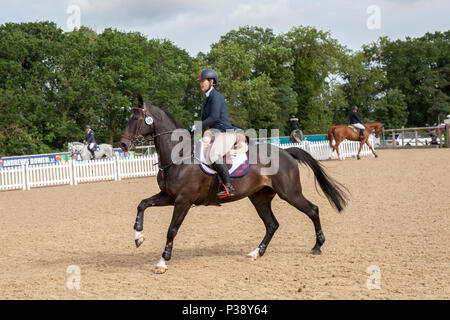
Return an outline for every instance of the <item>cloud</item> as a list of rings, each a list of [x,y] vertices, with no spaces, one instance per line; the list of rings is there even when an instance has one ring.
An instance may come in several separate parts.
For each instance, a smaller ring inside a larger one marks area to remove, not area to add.
[[[228,20],[231,24],[236,24],[243,25],[241,24],[260,25],[271,25],[283,23],[283,22],[293,20],[294,16],[293,10],[289,5],[288,0],[264,1],[248,1],[244,3],[240,3],[234,11],[229,15]]]
[[[293,27],[301,25],[314,27],[328,31],[343,44],[347,45],[352,49],[357,49],[363,44],[367,44],[381,36],[388,35],[391,39],[420,36],[429,31],[444,31],[449,29],[450,0],[324,0],[318,1],[296,0],[167,0],[163,1],[151,0],[42,0],[38,1],[14,0],[0,0],[0,23],[9,22],[23,22],[47,20],[54,21],[64,30],[68,31],[67,23],[69,16],[66,9],[71,5],[79,5],[81,15],[81,24],[100,32],[105,28],[110,27],[125,31],[141,32],[151,38],[164,38],[170,40],[193,55],[200,51],[207,52],[211,44],[218,41],[222,35],[241,26],[249,25],[270,28],[277,33],[286,32]],[[381,30],[369,30],[366,25],[368,15],[366,11],[369,5],[378,5],[381,10]]]
[[[122,1],[124,0],[78,0],[70,2],[79,6],[81,10],[82,18],[85,24],[93,24],[104,27],[117,25],[124,26],[132,26],[144,23],[153,24],[170,19],[183,12],[192,12],[198,10],[202,10],[202,4],[205,1],[193,0],[189,1],[177,0],[154,1],[132,0]]]

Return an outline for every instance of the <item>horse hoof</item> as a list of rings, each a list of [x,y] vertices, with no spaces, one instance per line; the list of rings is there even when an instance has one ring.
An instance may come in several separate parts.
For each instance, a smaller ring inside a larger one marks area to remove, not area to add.
[[[163,274],[167,271],[167,267],[165,268],[160,266],[156,266],[154,270],[155,274]]]
[[[254,251],[250,252],[247,256],[247,258],[253,261],[258,260],[256,259],[260,257],[259,250],[259,248],[256,248]]]
[[[375,158],[378,158],[378,156],[379,155],[375,154]]]
[[[142,237],[139,238],[135,240],[136,249],[137,248],[139,248],[143,243],[145,239],[146,238],[142,236]]]
[[[321,253],[322,253],[320,249],[312,249],[311,252],[312,255],[321,255]]]
[[[145,238],[142,232],[138,231],[137,232],[135,228],[134,234],[135,232],[134,237],[135,243],[137,248],[144,242]]]

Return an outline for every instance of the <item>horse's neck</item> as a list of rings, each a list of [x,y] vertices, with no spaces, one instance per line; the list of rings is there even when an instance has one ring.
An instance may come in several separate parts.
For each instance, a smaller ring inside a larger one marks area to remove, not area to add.
[[[159,158],[160,166],[163,167],[172,164],[171,156],[173,147],[179,142],[175,141],[171,141],[171,133],[166,133],[176,130],[176,126],[172,128],[167,128],[157,129],[155,132],[156,137],[154,138],[155,148]]]

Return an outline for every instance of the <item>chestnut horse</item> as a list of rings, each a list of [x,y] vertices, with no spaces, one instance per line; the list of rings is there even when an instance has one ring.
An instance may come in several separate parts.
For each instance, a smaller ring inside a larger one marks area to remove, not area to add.
[[[300,181],[298,162],[302,163],[311,168],[324,194],[335,209],[339,211],[343,210],[347,203],[347,195],[343,186],[328,176],[321,164],[305,151],[298,148],[281,149],[269,144],[249,144],[249,154],[256,154],[255,161],[251,165],[250,170],[244,177],[231,179],[236,192],[234,196],[221,199],[216,198],[218,183],[217,176],[209,176],[203,172],[190,151],[172,153],[173,150],[179,150],[180,138],[172,139],[175,132],[190,142],[191,138],[187,130],[183,129],[172,115],[156,106],[146,103],[139,97],[139,105],[133,108],[128,124],[120,141],[121,147],[124,151],[135,148],[135,143],[150,135],[153,140],[159,160],[159,169],[157,180],[160,189],[159,193],[141,201],[137,209],[137,215],[134,227],[136,247],[140,247],[144,240],[143,232],[144,211],[149,207],[164,206],[174,206],[173,215],[167,234],[167,241],[163,254],[155,268],[155,273],[164,273],[167,269],[166,262],[171,259],[174,238],[192,205],[218,205],[248,197],[256,209],[266,228],[266,234],[260,245],[247,256],[253,260],[263,256],[272,237],[279,226],[271,207],[271,202],[276,195],[307,215],[312,221],[315,229],[316,241],[311,253],[320,254],[325,239],[320,223],[318,207],[303,196]],[[268,173],[267,168],[277,161],[279,165],[276,171]],[[269,160],[264,162],[260,150],[264,150]],[[175,159],[173,155],[183,157],[182,161]],[[214,209],[211,214],[217,214]]]
[[[357,159],[360,160],[360,153],[364,144],[367,144],[370,149],[376,158],[378,155],[374,151],[368,140],[371,132],[375,129],[375,136],[378,138],[381,134],[383,130],[383,125],[379,122],[368,122],[363,124],[366,128],[364,131],[364,136],[362,140],[360,140],[359,131],[358,128],[356,133],[351,127],[343,125],[334,126],[329,129],[328,134],[329,141],[332,152],[336,151],[339,159],[341,159],[339,151],[339,144],[345,139],[353,141],[357,141],[361,141],[359,150],[357,155]],[[333,146],[332,142],[333,138],[335,141],[335,145]]]

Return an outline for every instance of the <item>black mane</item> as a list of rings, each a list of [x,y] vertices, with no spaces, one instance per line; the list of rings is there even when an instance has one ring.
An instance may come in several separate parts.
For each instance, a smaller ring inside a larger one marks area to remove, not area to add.
[[[164,109],[161,108],[162,112],[163,110],[164,112],[173,123],[176,127],[177,128],[185,128],[176,120],[175,116],[168,111]]]
[[[177,128],[185,128],[176,120],[175,116],[168,111],[164,108],[156,106],[152,104],[147,104],[151,106],[151,107],[155,107],[160,110],[163,111],[166,115],[176,127]]]

